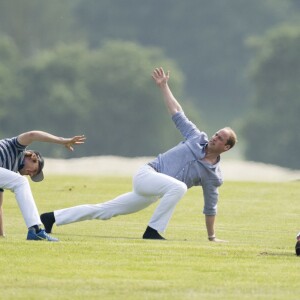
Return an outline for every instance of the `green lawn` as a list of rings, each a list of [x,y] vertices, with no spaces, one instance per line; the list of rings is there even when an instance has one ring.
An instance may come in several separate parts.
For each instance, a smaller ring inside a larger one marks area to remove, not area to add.
[[[25,241],[27,230],[12,193],[6,191],[4,204],[6,239],[0,239],[0,282],[1,286],[0,299],[138,299],[219,299],[299,299],[300,291],[300,258],[294,255],[295,235],[300,229],[299,211],[300,191],[300,182],[280,183],[254,183],[226,182],[220,189],[219,211],[216,227],[218,237],[230,241],[225,244],[208,243],[202,211],[203,201],[201,188],[190,189],[178,205],[165,235],[168,241],[152,241],[140,239],[155,207],[155,205],[133,215],[122,216],[106,221],[88,221],[54,228],[53,235],[61,239],[59,243]],[[131,178],[77,177],[53,177],[48,177],[43,184],[31,184],[40,212],[86,203],[100,203],[131,189]]]

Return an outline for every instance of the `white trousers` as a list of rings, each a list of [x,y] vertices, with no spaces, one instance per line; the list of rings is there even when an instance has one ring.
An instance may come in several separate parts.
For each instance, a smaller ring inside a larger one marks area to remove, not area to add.
[[[97,219],[106,220],[116,216],[130,214],[141,210],[147,207],[161,198],[160,202],[150,220],[148,225],[160,232],[164,232],[172,215],[176,205],[186,192],[187,188],[186,184],[172,177],[157,172],[151,167],[147,165],[141,167],[134,177],[133,180],[133,191],[119,196],[112,200],[103,203],[82,205],[54,211],[57,226],[86,220]]]
[[[29,183],[27,178],[19,174],[9,170],[0,167],[0,187],[4,189],[8,189],[14,193],[19,207],[23,216],[25,223],[28,228],[35,225],[40,225],[41,223],[40,217],[33,197]]]

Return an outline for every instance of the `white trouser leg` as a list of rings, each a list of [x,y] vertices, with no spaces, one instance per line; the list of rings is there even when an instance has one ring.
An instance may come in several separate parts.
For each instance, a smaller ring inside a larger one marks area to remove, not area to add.
[[[157,230],[164,231],[175,207],[177,203],[187,190],[187,188],[185,184],[173,178],[163,174],[158,173],[149,166],[146,165],[140,168],[133,180],[133,191],[119,196],[112,200],[98,204],[82,205],[54,211],[55,218],[57,226],[79,221],[95,219],[107,220],[118,215],[123,215],[133,213],[143,209],[155,202],[158,198],[162,196],[161,202],[159,206],[161,209],[160,213],[156,210],[151,220],[154,219],[150,226]]]
[[[9,170],[0,167],[0,186],[1,188],[10,190],[14,193],[19,207],[23,216],[25,223],[28,228],[35,225],[40,225],[41,221],[39,215],[31,190],[28,180],[23,176],[19,174]]]
[[[119,215],[124,215],[136,212],[145,208],[157,200],[157,197],[147,197],[141,196],[133,192],[130,192],[125,194],[121,195],[114,199],[103,203],[82,205],[54,211],[55,218],[57,226],[63,225],[71,223],[76,222],[87,220],[96,219],[106,220]]]
[[[134,191],[121,195],[112,200],[103,203],[95,204],[91,204],[81,205],[64,209],[54,211],[54,214],[57,227],[58,226],[67,224],[86,220],[97,219],[106,220],[119,215],[124,215],[133,213],[143,209],[147,207],[157,200],[159,196],[153,195],[155,194],[143,195]],[[145,172],[142,167],[138,172],[136,176],[141,173]]]
[[[134,188],[137,193],[146,195],[150,194],[154,194],[161,197],[160,202],[150,220],[148,225],[152,228],[160,232],[164,232],[170,220],[176,205],[181,198],[183,197],[187,190],[186,184],[174,178],[164,174],[158,173],[148,166],[143,166],[147,171],[138,173],[135,177],[135,181]]]

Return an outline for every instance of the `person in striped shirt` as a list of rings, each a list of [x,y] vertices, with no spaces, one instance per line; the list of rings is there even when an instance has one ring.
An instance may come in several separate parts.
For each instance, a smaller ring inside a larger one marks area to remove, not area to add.
[[[41,131],[30,131],[11,138],[7,138],[0,140],[0,236],[4,237],[3,210],[3,193],[5,189],[12,191],[14,194],[24,219],[26,225],[28,229],[27,240],[36,240],[57,241],[59,240],[47,234],[44,229],[40,229],[41,221],[31,190],[30,185],[27,179],[24,175],[28,175],[33,182],[41,182],[44,178],[43,170],[44,164],[44,160],[41,154],[37,151],[26,149],[32,142],[43,142],[60,144],[64,146],[69,150],[73,151],[73,145],[83,144],[85,140],[84,135],[75,136],[71,138],[63,138]]]

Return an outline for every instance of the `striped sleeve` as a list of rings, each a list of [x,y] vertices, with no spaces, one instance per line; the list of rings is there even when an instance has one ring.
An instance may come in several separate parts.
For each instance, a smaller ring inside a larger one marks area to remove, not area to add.
[[[17,137],[13,137],[15,138],[11,138],[5,139],[0,141],[0,166],[9,170],[16,171],[18,170],[16,168],[18,159],[19,159],[20,153],[24,151],[26,147],[22,145],[18,142]]]

